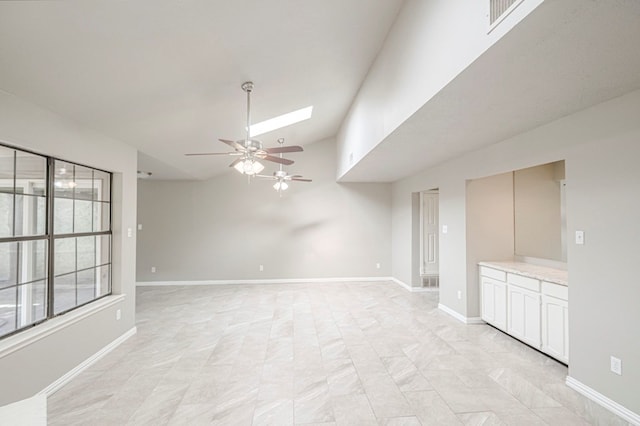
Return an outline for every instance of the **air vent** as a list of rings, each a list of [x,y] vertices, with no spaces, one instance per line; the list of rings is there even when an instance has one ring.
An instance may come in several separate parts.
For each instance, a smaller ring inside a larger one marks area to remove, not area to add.
[[[490,14],[489,12],[490,25],[497,24],[502,18],[510,13],[523,0],[489,0]]]

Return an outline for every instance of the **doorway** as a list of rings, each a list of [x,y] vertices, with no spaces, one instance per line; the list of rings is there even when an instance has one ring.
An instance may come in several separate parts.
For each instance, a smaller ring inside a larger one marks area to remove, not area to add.
[[[439,289],[439,189],[431,189],[431,190],[420,192],[420,275],[423,288],[435,289]]]

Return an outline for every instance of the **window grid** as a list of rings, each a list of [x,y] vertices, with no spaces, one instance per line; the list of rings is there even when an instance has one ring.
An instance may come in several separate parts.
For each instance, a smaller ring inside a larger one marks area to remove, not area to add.
[[[4,259],[0,258],[0,296],[4,293],[0,302],[0,339],[14,334],[111,294],[112,260],[111,201],[112,173],[29,152],[0,144],[0,175],[5,185],[0,185],[0,191],[9,195],[0,209],[10,235],[0,236],[0,245]],[[56,263],[64,253],[56,255],[56,240],[72,239],[73,261],[66,252],[71,270],[60,274],[56,274]],[[71,232],[56,233],[56,220],[60,215],[69,224]],[[57,289],[56,282],[57,278],[73,276],[72,288]],[[70,211],[55,211],[55,205],[58,198],[71,201]],[[71,173],[55,174],[58,163],[69,168]],[[66,181],[66,188],[62,188],[62,179]],[[68,289],[67,300],[63,295]],[[63,302],[63,309],[56,309]]]

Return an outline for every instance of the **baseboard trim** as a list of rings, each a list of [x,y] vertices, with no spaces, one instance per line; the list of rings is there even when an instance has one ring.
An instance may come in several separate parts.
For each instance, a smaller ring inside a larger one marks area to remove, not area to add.
[[[466,317],[452,309],[440,303],[438,305],[439,309],[456,319],[465,324],[473,325],[478,324],[485,324],[483,320],[479,317]]]
[[[390,277],[332,277],[328,278],[306,278],[284,279],[259,279],[237,280],[206,280],[184,281],[164,281],[142,282],[137,282],[136,286],[140,287],[153,286],[189,286],[212,285],[245,285],[268,284],[287,284],[310,283],[327,283],[350,282],[386,282],[394,280]]]
[[[404,282],[390,276],[389,280],[400,286],[406,290],[410,292],[438,292],[440,288],[432,288],[416,287],[412,287],[405,283]]]
[[[59,390],[82,372],[112,351],[131,337],[136,334],[137,330],[136,326],[132,328],[101,349],[90,357],[56,380],[38,393],[36,395],[41,395],[50,396]]]
[[[640,415],[630,410],[600,393],[588,386],[570,376],[566,376],[566,385],[596,403],[634,425],[640,425]]]

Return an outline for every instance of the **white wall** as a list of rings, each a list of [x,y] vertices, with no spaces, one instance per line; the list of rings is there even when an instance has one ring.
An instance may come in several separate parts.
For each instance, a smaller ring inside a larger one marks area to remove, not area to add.
[[[138,236],[138,281],[176,281],[270,279],[287,279],[390,276],[390,257],[390,184],[339,184],[335,182],[335,139],[305,145],[305,152],[289,156],[297,162],[288,168],[288,172],[314,179],[311,183],[293,182],[280,198],[272,187],[273,181],[251,181],[234,171],[207,181],[139,181],[138,221],[143,227]],[[150,273],[152,265],[158,269],[156,273]],[[259,271],[259,264],[264,265],[264,272]]]
[[[13,96],[0,91],[0,139],[2,143],[20,147],[43,154],[114,172],[113,199],[112,205],[113,219],[113,290],[115,294],[125,294],[124,300],[83,320],[0,358],[0,376],[3,384],[0,388],[0,405],[28,397],[43,389],[111,342],[135,326],[135,235],[131,238],[124,238],[126,228],[135,226],[136,208],[136,150],[122,143],[89,131],[75,123]],[[115,320],[115,309],[121,309],[122,317],[120,321]],[[1,342],[6,346],[13,336]],[[16,336],[24,336],[30,331],[25,331]]]
[[[386,137],[440,91],[461,72],[524,17],[540,4],[543,0],[526,0],[493,31],[488,34],[488,1],[444,0],[406,0],[381,50],[358,93],[338,134],[338,158],[337,177],[342,176]]]
[[[640,90],[566,117],[486,148],[466,155],[393,184],[392,224],[393,276],[405,281],[411,276],[412,206],[412,193],[428,188],[440,187],[440,222],[449,226],[449,234],[440,236],[441,258],[440,302],[464,316],[474,316],[478,309],[477,288],[470,289],[466,274],[474,265],[467,261],[465,230],[465,181],[565,159],[566,168],[568,236],[579,230],[585,231],[585,245],[570,244],[568,248],[570,323],[570,358],[569,373],[574,378],[635,412],[640,414],[640,400],[637,395],[640,378],[640,341],[637,330],[640,319],[639,251],[636,244],[640,241],[640,167],[640,121],[636,118],[640,107]],[[609,355],[614,355],[623,360],[623,376],[618,376],[609,372]],[[459,301],[455,295],[459,289],[468,300]]]

